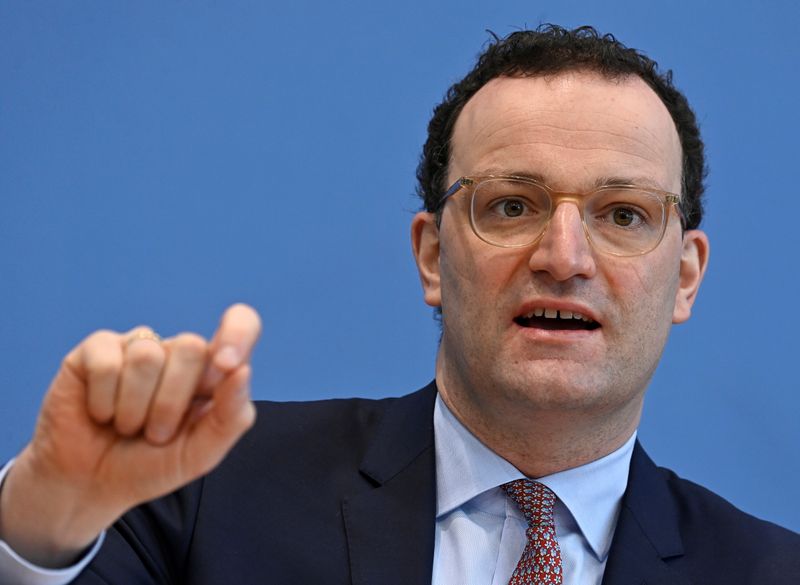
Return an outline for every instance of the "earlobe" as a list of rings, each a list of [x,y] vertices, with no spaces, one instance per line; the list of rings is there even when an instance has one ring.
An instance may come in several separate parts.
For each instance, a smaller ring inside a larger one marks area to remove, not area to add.
[[[707,235],[702,230],[689,230],[684,233],[683,240],[683,246],[680,263],[680,275],[672,322],[676,324],[685,322],[691,316],[691,310],[707,267],[709,258],[709,243]]]
[[[433,307],[441,307],[441,297],[439,259],[439,231],[433,214],[426,212],[421,212],[416,214],[412,221],[411,230],[411,237],[412,247],[423,290],[425,303]]]

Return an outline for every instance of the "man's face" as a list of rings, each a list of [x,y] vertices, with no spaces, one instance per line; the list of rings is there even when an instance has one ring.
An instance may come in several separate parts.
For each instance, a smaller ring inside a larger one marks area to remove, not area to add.
[[[428,304],[442,307],[443,331],[437,375],[450,404],[468,401],[473,408],[525,408],[612,412],[626,409],[638,417],[642,396],[665,344],[671,323],[686,320],[705,266],[707,243],[702,232],[689,232],[683,240],[679,219],[672,210],[664,239],[656,249],[643,256],[623,258],[604,255],[593,250],[585,237],[577,205],[566,200],[557,207],[547,231],[536,244],[523,248],[501,248],[483,242],[469,227],[469,193],[462,192],[446,202],[438,232],[429,213],[418,214],[413,227],[414,246]],[[670,115],[655,93],[638,77],[610,81],[594,73],[574,72],[553,77],[497,78],[485,85],[465,106],[454,127],[448,185],[460,177],[493,174],[535,176],[556,191],[585,193],[609,181],[622,180],[680,194],[682,149]],[[537,309],[577,312],[598,322],[599,328],[573,329],[522,318]]]

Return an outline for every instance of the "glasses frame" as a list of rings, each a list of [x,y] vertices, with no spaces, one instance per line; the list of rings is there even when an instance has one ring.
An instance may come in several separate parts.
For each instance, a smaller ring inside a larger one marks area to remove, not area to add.
[[[484,181],[496,179],[514,180],[530,184],[543,189],[550,199],[551,205],[545,225],[540,234],[529,243],[521,244],[500,244],[489,240],[480,234],[475,224],[473,202],[470,198],[469,218],[471,229],[478,238],[491,245],[503,248],[521,248],[531,246],[539,242],[549,227],[553,214],[560,203],[565,201],[574,203],[578,208],[585,236],[592,248],[601,253],[619,257],[633,257],[645,255],[657,248],[663,239],[669,222],[670,207],[675,209],[681,223],[682,232],[686,230],[685,219],[679,205],[682,199],[680,195],[670,192],[634,184],[623,184],[605,185],[584,193],[556,191],[538,180],[528,177],[509,175],[477,175],[475,176],[462,176],[446,190],[435,211],[436,225],[440,227],[442,212],[447,200],[464,189],[471,188],[470,197],[474,195],[475,189]],[[642,191],[658,196],[664,208],[664,213],[661,231],[653,246],[646,250],[630,254],[611,252],[597,247],[593,241],[584,217],[585,199],[597,193],[611,189],[628,189]]]

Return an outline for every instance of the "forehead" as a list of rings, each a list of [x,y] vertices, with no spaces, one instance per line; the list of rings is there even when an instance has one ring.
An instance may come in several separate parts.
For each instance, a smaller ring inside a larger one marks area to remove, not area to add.
[[[652,89],[638,77],[630,76],[613,81],[593,72],[570,72],[550,77],[502,77],[491,80],[468,101],[455,123],[451,151],[450,180],[469,174],[505,173],[540,175],[554,188],[568,190],[588,189],[603,177],[628,178],[653,182],[665,190],[680,191],[681,149],[676,129],[667,109]]]

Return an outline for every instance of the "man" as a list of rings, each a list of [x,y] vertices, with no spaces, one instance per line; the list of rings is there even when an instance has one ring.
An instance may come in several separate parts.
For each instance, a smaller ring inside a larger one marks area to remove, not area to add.
[[[441,310],[442,334],[434,383],[404,398],[258,405],[258,425],[248,392],[248,357],[261,326],[249,307],[232,306],[210,343],[190,333],[162,341],[148,328],[93,334],[67,356],[46,397],[34,438],[10,469],[0,494],[1,574],[25,583],[75,583],[545,583],[796,583],[800,577],[800,536],[742,513],[709,492],[654,466],[635,439],[645,391],[673,324],[687,321],[708,261],[708,240],[701,230],[704,154],[693,114],[684,98],[648,59],[587,27],[573,31],[551,27],[513,34],[491,46],[434,113],[418,174],[425,207],[412,221],[412,243],[427,304]]]

